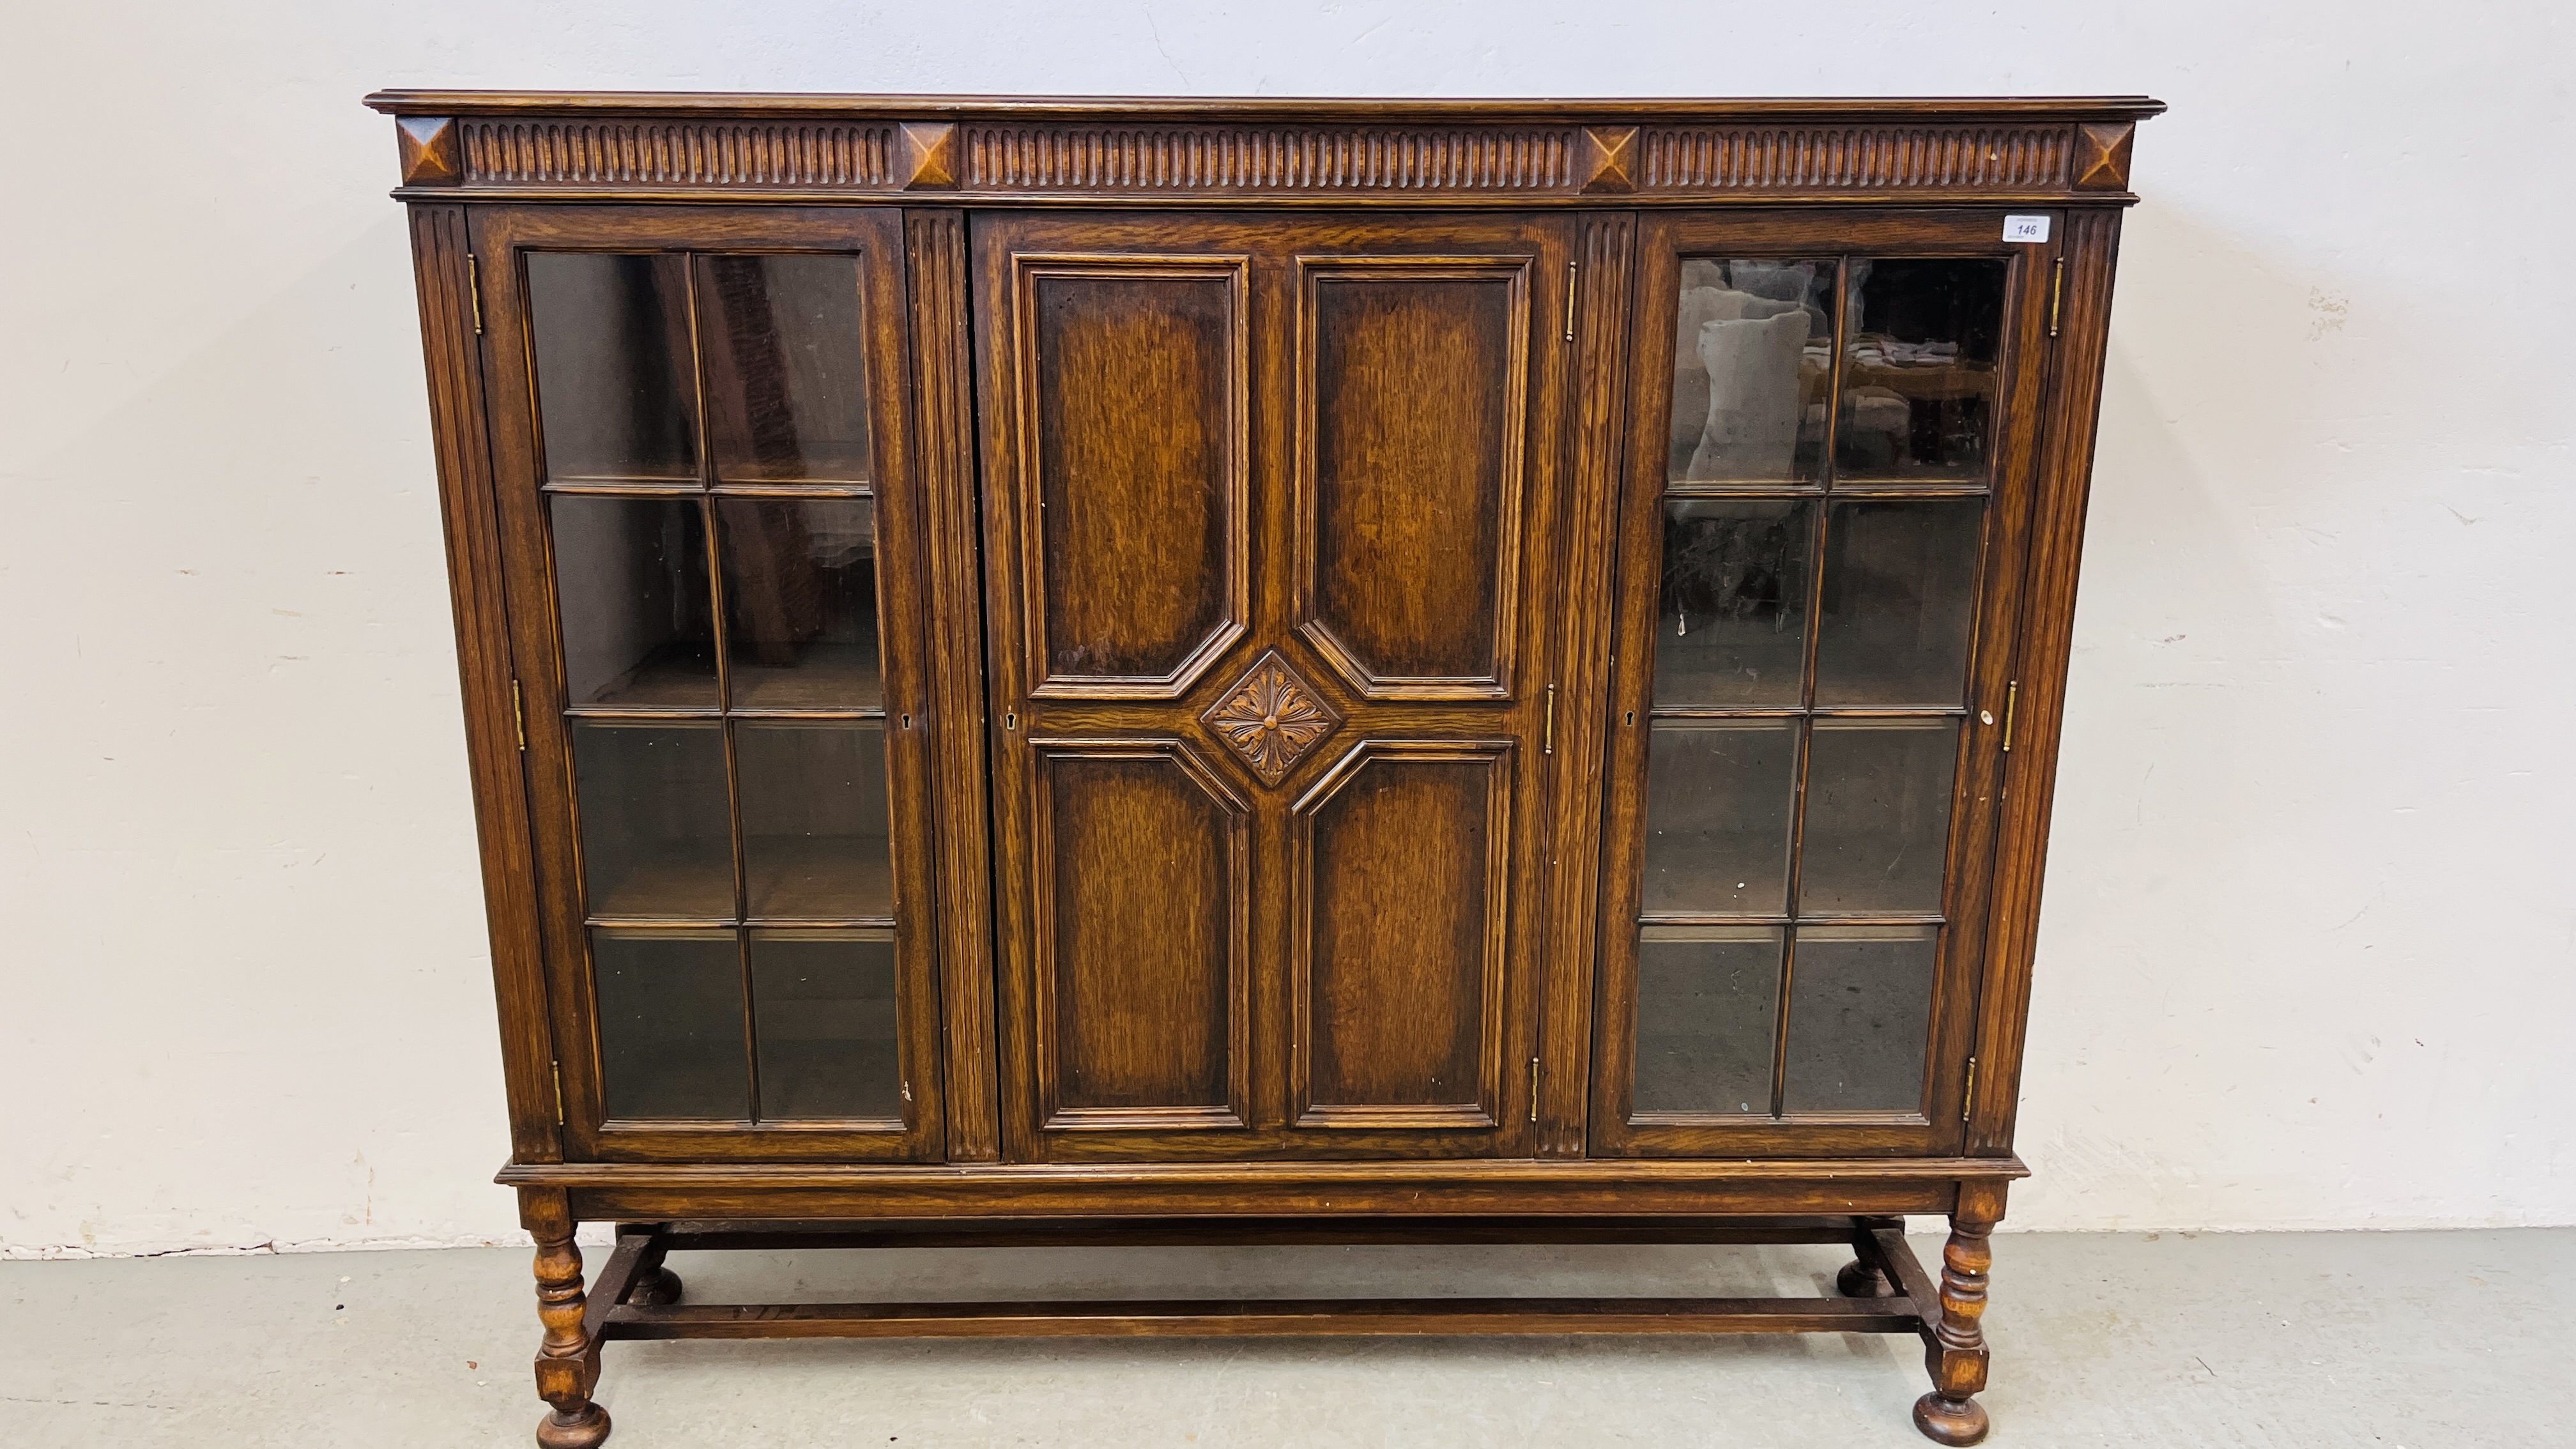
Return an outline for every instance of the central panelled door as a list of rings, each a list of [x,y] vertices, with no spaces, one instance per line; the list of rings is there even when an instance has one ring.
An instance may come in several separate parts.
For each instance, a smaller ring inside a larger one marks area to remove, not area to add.
[[[1530,1147],[1542,757],[1551,744],[1547,606],[1559,572],[1570,223],[1522,216],[1355,218],[979,215],[974,227],[1002,977],[1005,1150],[1022,1161],[1527,1155]]]

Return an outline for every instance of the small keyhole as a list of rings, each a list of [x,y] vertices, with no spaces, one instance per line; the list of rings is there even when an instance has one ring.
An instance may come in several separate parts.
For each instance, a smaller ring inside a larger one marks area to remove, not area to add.
[[[900,728],[907,730],[911,729],[912,716],[907,713],[900,716]]]
[[[1016,728],[1016,712],[1006,713],[1006,730],[1012,730]]]
[[[1634,711],[1630,711],[1626,713],[1625,720],[1627,725],[1633,726],[1635,722],[1636,716]]]

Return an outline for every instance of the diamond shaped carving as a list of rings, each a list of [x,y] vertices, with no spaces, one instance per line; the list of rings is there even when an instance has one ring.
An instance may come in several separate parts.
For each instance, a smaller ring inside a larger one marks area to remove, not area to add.
[[[2122,122],[2114,124],[2082,124],[2077,127],[2077,144],[2074,156],[2075,188],[2081,190],[2121,190],[2127,186],[2135,135],[2135,123]]]
[[[1270,651],[1200,718],[1213,734],[1243,760],[1266,785],[1276,786],[1296,763],[1339,726],[1342,718],[1274,651]]]

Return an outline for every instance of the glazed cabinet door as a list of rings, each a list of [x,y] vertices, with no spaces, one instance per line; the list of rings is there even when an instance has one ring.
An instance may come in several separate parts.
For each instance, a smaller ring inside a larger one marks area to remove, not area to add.
[[[2033,416],[2048,350],[2055,244],[2006,243],[2001,212],[1911,215],[1655,214],[1641,222],[1632,345],[1630,479],[1622,505],[1591,1137],[1594,1154],[1763,1155],[1934,1154],[1958,1149],[1995,820],[2011,725],[2011,656],[2037,453]]]
[[[1544,612],[1558,557],[1567,219],[1497,216],[1377,219],[1000,214],[980,215],[973,229],[1001,970],[1004,1147],[1018,1161],[1528,1154],[1541,767],[1549,727]]]
[[[567,1154],[580,1159],[936,1158],[942,1144],[929,852],[921,505],[910,482],[902,230],[892,210],[481,208],[473,221],[501,521]]]

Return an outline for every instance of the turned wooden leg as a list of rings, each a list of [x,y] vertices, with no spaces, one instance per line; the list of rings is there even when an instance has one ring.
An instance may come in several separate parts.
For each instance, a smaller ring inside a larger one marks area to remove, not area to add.
[[[1991,1256],[1988,1237],[2002,1213],[2003,1189],[1999,1182],[1963,1182],[1942,1257],[1939,1320],[1927,1338],[1927,1370],[1935,1387],[1914,1405],[1913,1420],[1924,1436],[1944,1445],[1965,1446],[1981,1443],[1990,1429],[1987,1411],[1971,1397],[1986,1388],[1988,1354],[1981,1328]]]
[[[649,1254],[639,1266],[633,1285],[627,1293],[625,1302],[646,1306],[666,1306],[680,1301],[684,1288],[682,1277],[664,1265],[662,1253],[657,1250]]]
[[[1885,1296],[1890,1290],[1884,1276],[1876,1266],[1864,1258],[1857,1258],[1839,1270],[1836,1279],[1837,1290],[1844,1296],[1857,1298]]]
[[[522,1190],[522,1219],[537,1240],[534,1268],[544,1338],[534,1366],[539,1396],[553,1407],[535,1434],[541,1449],[594,1449],[607,1438],[611,1428],[608,1413],[588,1397],[595,1378],[595,1348],[584,1328],[585,1300],[581,1255],[574,1241],[574,1226],[562,1191]]]

